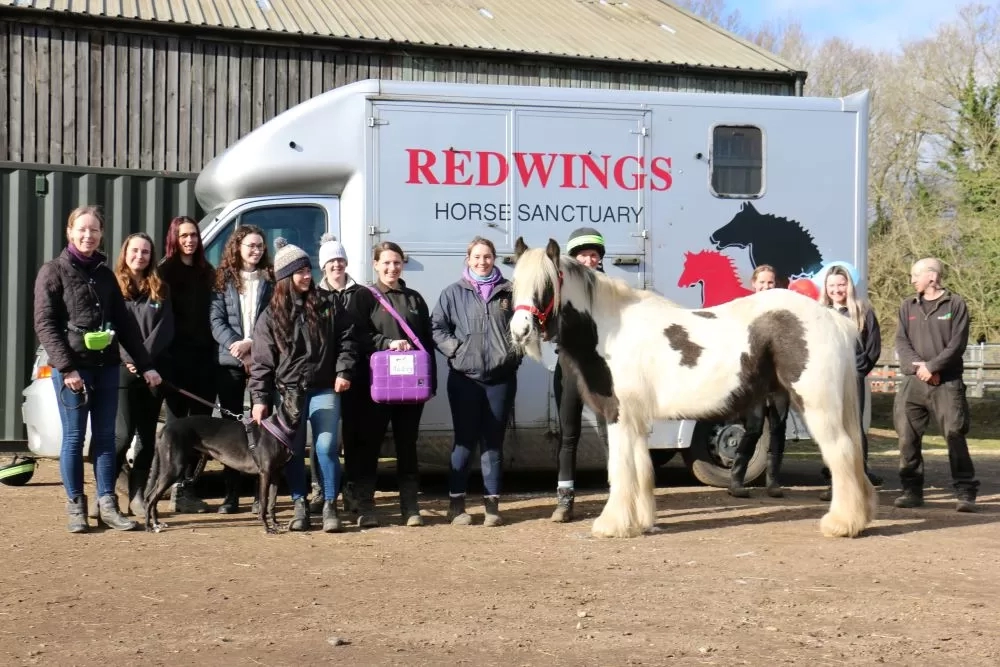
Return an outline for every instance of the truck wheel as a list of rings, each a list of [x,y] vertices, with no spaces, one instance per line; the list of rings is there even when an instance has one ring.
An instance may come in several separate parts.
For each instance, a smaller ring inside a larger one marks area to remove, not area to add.
[[[730,471],[737,446],[744,433],[743,425],[738,422],[698,422],[695,427],[693,440],[690,448],[681,450],[684,461],[694,477],[704,485],[721,488],[729,487]],[[764,431],[748,464],[744,483],[749,486],[765,475],[769,442],[769,432],[766,423]]]
[[[663,466],[673,459],[674,456],[678,450],[674,449],[649,449],[650,455],[654,468]]]

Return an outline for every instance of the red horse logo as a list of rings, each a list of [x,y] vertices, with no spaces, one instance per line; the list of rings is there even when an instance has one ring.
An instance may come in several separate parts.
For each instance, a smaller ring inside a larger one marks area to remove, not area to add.
[[[737,298],[751,294],[752,290],[744,288],[732,259],[717,251],[707,250],[696,253],[685,252],[685,259],[682,273],[678,281],[678,287],[694,287],[701,284],[702,302],[701,307],[706,308],[722,304]]]

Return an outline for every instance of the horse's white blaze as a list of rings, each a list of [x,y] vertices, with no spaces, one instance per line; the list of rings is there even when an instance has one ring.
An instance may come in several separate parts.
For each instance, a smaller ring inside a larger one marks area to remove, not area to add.
[[[638,290],[601,274],[590,274],[566,257],[560,259],[564,280],[553,317],[568,303],[591,317],[598,329],[598,350],[611,372],[619,408],[619,422],[608,425],[610,497],[591,530],[596,536],[633,537],[653,527],[655,520],[653,472],[645,440],[652,419],[697,418],[726,412],[733,393],[742,388],[753,371],[751,323],[769,322],[775,312],[791,313],[802,332],[770,330],[768,343],[797,353],[806,365],[793,369],[797,377],[777,378],[794,396],[831,472],[833,495],[829,512],[821,519],[821,532],[829,536],[857,536],[875,515],[876,497],[864,471],[861,449],[854,350],[857,333],[851,321],[790,290],[771,290],[698,311],[686,310],[652,292]],[[542,308],[541,295],[551,292],[558,273],[542,249],[526,250],[517,263],[513,279],[515,304]],[[512,339],[533,356],[540,355],[539,330],[535,317],[521,309],[511,321]],[[673,348],[665,331],[673,326],[692,343],[685,364],[681,351]]]

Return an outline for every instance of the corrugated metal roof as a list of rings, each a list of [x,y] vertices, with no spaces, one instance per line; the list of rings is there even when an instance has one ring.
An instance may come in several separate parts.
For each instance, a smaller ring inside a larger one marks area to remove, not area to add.
[[[515,53],[587,58],[669,65],[681,65],[789,73],[798,69],[768,52],[662,0],[72,0],[0,0],[0,5],[97,16],[208,27],[267,31],[297,35],[367,40],[429,46],[470,48]]]

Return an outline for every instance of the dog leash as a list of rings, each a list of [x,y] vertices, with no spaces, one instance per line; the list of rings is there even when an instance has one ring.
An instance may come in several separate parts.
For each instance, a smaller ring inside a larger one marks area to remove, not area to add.
[[[164,379],[161,379],[161,386],[176,392],[207,407],[218,409],[223,416],[234,419],[245,424],[246,420],[242,414],[238,414],[228,410],[217,403],[210,402],[194,394],[183,389]]]

